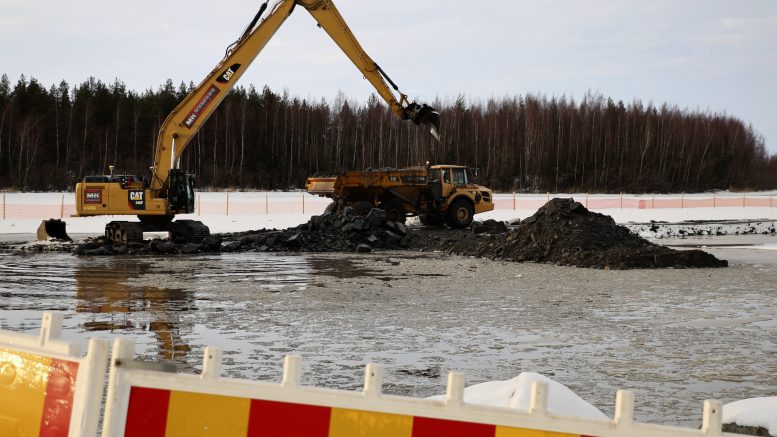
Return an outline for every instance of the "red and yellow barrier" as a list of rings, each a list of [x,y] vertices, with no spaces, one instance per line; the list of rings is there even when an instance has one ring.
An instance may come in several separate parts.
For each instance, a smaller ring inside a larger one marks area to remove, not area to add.
[[[212,436],[235,437],[301,436],[312,437],[354,437],[358,436],[383,437],[563,437],[580,435],[541,431],[493,425],[333,407],[311,405],[140,387],[131,387],[124,437],[191,437]]]
[[[108,343],[103,339],[89,339],[86,357],[81,354],[80,344],[60,339],[63,317],[61,313],[45,312],[42,318],[39,335],[34,335],[0,330],[0,437],[94,437],[97,432],[107,359]]]
[[[0,348],[0,435],[38,436],[47,437],[67,436],[70,424],[76,380],[79,363],[39,355]]]

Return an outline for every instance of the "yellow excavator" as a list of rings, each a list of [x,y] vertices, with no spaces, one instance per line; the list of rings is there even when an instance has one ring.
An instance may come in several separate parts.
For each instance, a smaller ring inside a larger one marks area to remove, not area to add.
[[[142,241],[144,232],[168,232],[172,240],[198,242],[210,234],[208,227],[196,220],[173,220],[176,214],[193,213],[195,208],[194,177],[180,169],[180,157],[191,140],[275,33],[298,6],[306,9],[356,66],[398,117],[429,126],[433,136],[439,140],[440,116],[431,106],[409,101],[379,65],[368,56],[355,37],[331,0],[278,0],[264,19],[261,18],[268,6],[269,0],[262,4],[259,10],[239,39],[229,46],[225,56],[212,71],[168,116],[158,134],[154,163],[150,170],[150,176],[116,175],[112,165],[108,175],[87,176],[75,186],[77,216],[136,215],[141,221],[112,221],[105,226],[105,236],[119,245]],[[65,223],[60,220],[46,220],[38,228],[38,239],[52,238],[68,239]]]

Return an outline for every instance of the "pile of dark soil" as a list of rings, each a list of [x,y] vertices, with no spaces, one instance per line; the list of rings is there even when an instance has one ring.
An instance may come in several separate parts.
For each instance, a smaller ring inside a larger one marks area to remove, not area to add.
[[[72,248],[72,252],[77,255],[99,256],[104,255],[121,255],[125,254],[136,255],[168,255],[191,254],[220,252],[222,239],[219,235],[214,235],[206,238],[201,243],[178,243],[170,240],[152,239],[126,245],[114,245],[113,242],[104,236],[93,238],[89,238],[83,243],[75,244]]]
[[[369,252],[375,249],[407,249],[411,244],[405,225],[387,219],[385,210],[374,208],[364,217],[352,208],[346,208],[341,212],[312,217],[308,223],[281,231],[271,230],[264,230],[233,234],[224,234],[225,240],[230,240],[221,249],[226,252],[248,251],[319,252]]]
[[[723,267],[728,264],[701,250],[677,250],[654,244],[632,233],[625,227],[617,225],[611,217],[589,211],[582,205],[570,199],[553,199],[510,231],[502,222],[489,221],[474,224],[470,231],[441,228],[424,228],[409,230],[402,224],[387,220],[384,210],[374,208],[366,216],[349,207],[340,212],[315,216],[306,224],[284,230],[264,230],[214,235],[197,244],[183,243],[167,240],[149,240],[124,246],[115,246],[104,237],[90,239],[83,243],[70,246],[77,255],[118,255],[122,254],[143,255],[257,251],[272,252],[368,252],[378,249],[409,249],[425,251],[438,251],[454,254],[520,262],[528,261],[582,267],[612,269],[651,268]]]
[[[543,206],[532,216],[524,220],[512,231],[483,239],[478,244],[464,243],[455,243],[445,251],[456,254],[520,262],[529,261],[581,267],[612,269],[651,268],[725,267],[728,263],[700,250],[686,250],[680,251],[654,244],[630,232],[627,228],[617,225],[611,217],[589,211],[581,204],[570,199],[553,199]]]

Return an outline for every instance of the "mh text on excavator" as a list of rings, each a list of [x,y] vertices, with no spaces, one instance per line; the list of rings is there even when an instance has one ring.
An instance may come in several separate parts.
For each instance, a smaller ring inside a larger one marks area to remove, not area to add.
[[[432,134],[439,139],[440,116],[431,106],[410,101],[399,89],[379,65],[370,58],[358,42],[331,0],[278,0],[264,19],[261,18],[269,3],[264,3],[240,37],[228,47],[226,55],[197,87],[193,89],[169,115],[161,126],[157,138],[154,163],[150,168],[150,175],[115,174],[113,165],[107,175],[87,176],[75,186],[77,216],[137,216],[140,221],[112,221],[105,226],[105,236],[119,244],[142,241],[144,232],[168,232],[172,239],[197,242],[211,234],[208,227],[196,220],[173,220],[177,214],[187,214],[195,211],[194,176],[180,168],[180,158],[190,142],[253,61],[297,6],[306,9],[372,85],[398,117],[429,126]],[[63,222],[59,220],[45,220],[38,229],[38,237],[69,239]]]

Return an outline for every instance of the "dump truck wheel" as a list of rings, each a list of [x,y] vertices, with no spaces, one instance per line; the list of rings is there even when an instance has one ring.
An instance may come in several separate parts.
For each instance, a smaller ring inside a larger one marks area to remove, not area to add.
[[[447,220],[448,225],[453,228],[464,228],[468,226],[472,223],[474,214],[474,208],[471,203],[464,199],[460,199],[455,201],[454,201],[448,211]]]
[[[406,212],[403,207],[401,203],[397,201],[389,201],[381,203],[380,208],[386,212],[386,218],[387,220],[401,223],[405,223],[406,219]]]

